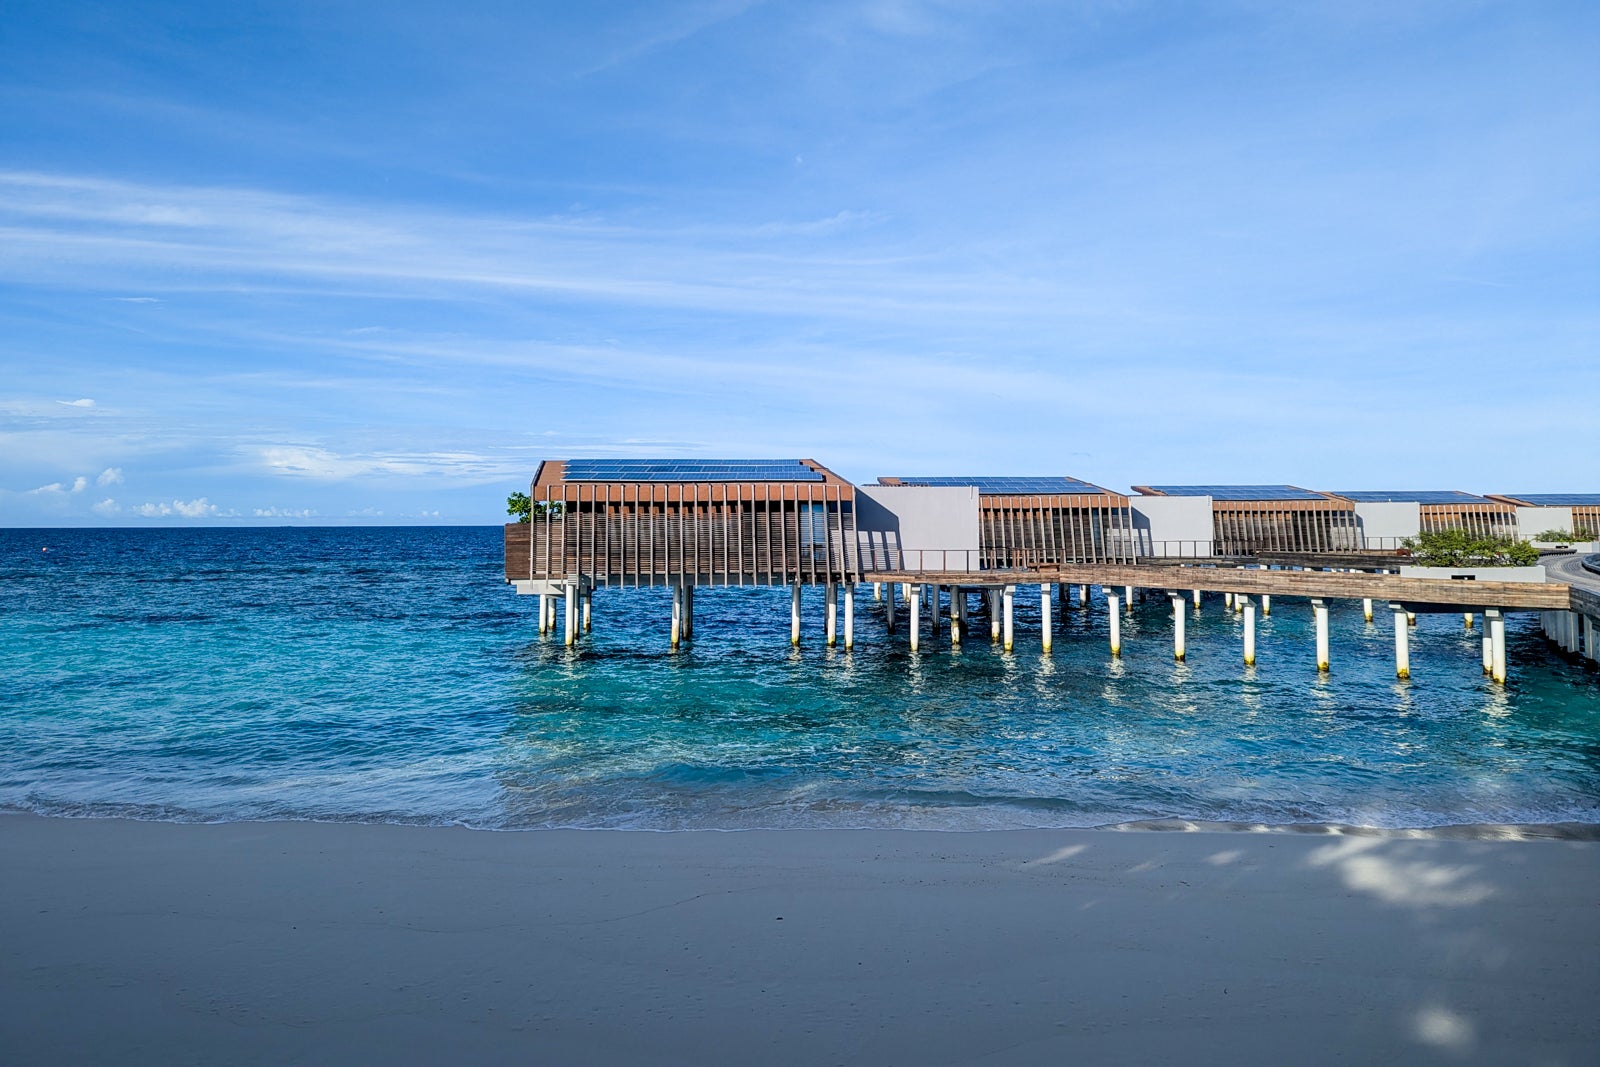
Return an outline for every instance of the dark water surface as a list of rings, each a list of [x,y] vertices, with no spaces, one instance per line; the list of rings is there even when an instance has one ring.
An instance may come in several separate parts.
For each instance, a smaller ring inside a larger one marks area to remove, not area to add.
[[[1535,633],[1535,616],[1514,614],[1508,627],[1512,680],[1502,689],[1481,678],[1479,637],[1455,615],[1422,618],[1413,643],[1413,681],[1394,680],[1390,627],[1364,625],[1358,604],[1333,602],[1333,674],[1318,679],[1306,602],[1279,597],[1259,628],[1259,667],[1240,666],[1240,624],[1213,598],[1188,622],[1189,663],[1172,662],[1167,603],[1152,601],[1125,618],[1123,662],[1108,658],[1103,605],[1064,613],[1050,658],[1038,654],[1036,587],[1019,605],[1018,652],[1005,657],[982,638],[953,653],[944,637],[911,656],[902,633],[890,640],[868,591],[858,598],[858,645],[850,655],[822,647],[820,594],[808,590],[805,648],[789,649],[787,590],[701,590],[694,648],[670,654],[665,590],[598,591],[594,632],[575,653],[537,634],[535,602],[502,585],[499,528],[0,531],[0,806],[41,812],[216,820],[271,818],[459,823],[487,827],[926,827],[1086,826],[1153,818],[1410,827],[1463,823],[1600,823],[1600,676],[1559,660]]]

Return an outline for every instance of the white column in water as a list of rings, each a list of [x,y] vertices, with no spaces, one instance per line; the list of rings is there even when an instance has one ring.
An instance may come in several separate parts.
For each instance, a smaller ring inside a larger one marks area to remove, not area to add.
[[[1184,660],[1186,655],[1185,642],[1185,608],[1184,599],[1181,594],[1173,593],[1170,597],[1173,614],[1174,629],[1173,634],[1175,660],[1180,661]]]
[[[1400,679],[1408,679],[1410,675],[1409,648],[1409,625],[1406,619],[1406,609],[1401,604],[1391,604],[1394,629],[1396,676]]]
[[[1001,635],[1001,610],[1002,592],[1000,588],[992,588],[985,591],[989,602],[989,610],[991,625],[991,642],[999,642]]]
[[[853,649],[854,637],[854,614],[855,582],[846,581],[843,590],[844,647],[848,650]]]
[[[875,601],[882,601],[883,599],[884,583],[878,582],[873,583],[873,593]]]
[[[828,581],[825,585],[825,623],[826,643],[830,648],[837,644],[838,604],[838,588],[836,582]]]
[[[1329,623],[1328,608],[1321,599],[1313,599],[1312,604],[1315,620],[1317,667],[1319,672],[1327,672],[1330,668],[1329,643]]]
[[[1081,583],[1078,587],[1078,598],[1080,608],[1088,608],[1090,605],[1090,585]]]
[[[1489,609],[1484,609],[1484,623],[1482,641],[1482,670],[1485,675],[1492,675],[1493,663],[1493,642],[1491,630],[1489,623]]]
[[[800,582],[795,582],[792,587],[791,604],[791,645],[799,646],[801,640],[802,588]]]
[[[1243,652],[1244,664],[1248,667],[1254,666],[1256,659],[1256,609],[1254,603],[1247,597],[1239,596],[1236,601],[1243,600],[1244,636]]]
[[[1492,646],[1492,661],[1491,678],[1498,683],[1504,683],[1507,678],[1507,661],[1505,637],[1505,622],[1503,613],[1497,609],[1490,609],[1485,612],[1487,627],[1491,634]]]
[[[1370,598],[1363,598],[1363,605],[1364,621],[1370,623],[1374,621],[1373,608],[1373,600]]]
[[[1040,585],[1041,605],[1041,647],[1043,653],[1050,653],[1052,649],[1052,618],[1051,587],[1048,583]]]
[[[1471,630],[1474,626],[1474,618],[1473,613],[1469,612],[1463,613],[1464,629]]]
[[[1262,594],[1261,599],[1262,613],[1263,617],[1270,616],[1271,602],[1271,598],[1269,594]]]
[[[1198,610],[1201,606],[1202,598],[1202,591],[1198,589],[1193,589],[1192,594],[1194,607]]]
[[[592,632],[592,589],[585,589],[582,599],[582,629],[584,633]]]
[[[910,616],[909,623],[909,646],[911,651],[915,652],[919,649],[920,626],[920,613],[922,602],[922,592],[920,586],[914,585],[909,585],[908,603]]]
[[[1008,653],[1013,650],[1014,638],[1014,615],[1015,585],[1005,585],[1002,594],[1002,624],[1003,650]]]
[[[538,598],[539,622],[539,632],[542,635],[548,632],[549,626],[549,610],[550,596],[545,593],[539,593]]]
[[[670,645],[673,650],[677,650],[681,643],[683,632],[683,608],[684,604],[683,587],[675,582],[670,585],[671,594]]]
[[[962,639],[963,630],[960,606],[961,597],[959,587],[953,586],[949,588],[949,621],[952,646],[959,645]]]
[[[1124,610],[1131,614],[1133,609],[1134,597],[1134,586],[1124,586],[1125,602]]]
[[[1121,635],[1121,621],[1117,594],[1107,593],[1110,652],[1113,657],[1120,657]]]
[[[565,587],[565,620],[564,643],[568,646],[573,646],[577,639],[578,614],[577,609],[577,587],[575,583],[568,582]]]
[[[1224,592],[1224,605],[1227,610],[1231,612],[1234,606],[1234,594],[1230,592]]]
[[[1407,617],[1408,625],[1415,627],[1417,624],[1417,616],[1415,612],[1408,612]]]

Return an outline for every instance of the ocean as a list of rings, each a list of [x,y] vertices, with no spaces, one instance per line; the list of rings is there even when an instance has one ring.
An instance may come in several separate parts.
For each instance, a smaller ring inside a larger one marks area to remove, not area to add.
[[[1060,611],[1052,656],[1039,653],[1037,586],[1019,596],[1016,653],[1002,655],[983,632],[953,651],[945,635],[910,654],[903,629],[890,638],[867,586],[858,597],[855,650],[824,647],[820,591],[807,590],[804,645],[790,648],[787,589],[702,589],[696,597],[696,640],[674,655],[668,646],[666,590],[597,590],[593,630],[574,651],[537,631],[536,602],[502,583],[499,527],[0,530],[0,808],[52,814],[199,821],[274,819],[450,824],[487,828],[594,827],[643,829],[833,827],[956,829],[1101,826],[1163,819],[1275,825],[1330,823],[1389,828],[1493,823],[1600,824],[1600,675],[1560,659],[1536,632],[1536,615],[1509,616],[1510,683],[1496,687],[1480,673],[1480,630],[1465,631],[1460,614],[1422,617],[1413,637],[1411,682],[1394,679],[1389,619],[1364,624],[1359,603],[1332,602],[1332,672],[1319,678],[1307,602],[1282,596],[1258,625],[1258,666],[1241,665],[1241,623],[1213,596],[1188,621],[1188,662],[1173,662],[1167,601],[1153,598],[1124,619],[1121,662],[1108,656],[1104,603]]]

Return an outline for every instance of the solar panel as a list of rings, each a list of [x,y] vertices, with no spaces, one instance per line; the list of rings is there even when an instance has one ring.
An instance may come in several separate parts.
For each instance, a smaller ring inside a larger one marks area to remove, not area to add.
[[[1524,501],[1533,506],[1542,507],[1592,506],[1600,506],[1600,493],[1516,494],[1505,494],[1514,499]]]
[[[1166,495],[1187,497],[1208,496],[1215,500],[1232,501],[1281,501],[1324,500],[1323,495],[1288,485],[1200,485],[1196,486],[1150,486],[1150,488]]]
[[[957,477],[937,476],[933,477],[907,477],[898,479],[900,484],[911,486],[938,487],[942,486],[975,487],[982,495],[1107,495],[1106,490],[1078,479],[1064,476],[1020,477],[998,476],[979,476]]]
[[[1493,503],[1483,497],[1459,491],[1425,490],[1410,491],[1406,490],[1388,491],[1335,491],[1334,495],[1360,502],[1389,502],[1431,504],[1474,504]]]
[[[703,460],[681,459],[646,460],[618,459],[582,459],[565,461],[564,477],[565,481],[656,482],[765,481],[818,482],[825,480],[823,475],[797,460]]]

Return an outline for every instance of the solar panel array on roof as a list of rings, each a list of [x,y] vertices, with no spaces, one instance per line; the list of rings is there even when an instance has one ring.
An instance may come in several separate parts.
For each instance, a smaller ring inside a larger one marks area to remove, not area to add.
[[[940,477],[908,477],[899,479],[899,483],[910,486],[937,487],[941,486],[974,487],[983,495],[1106,495],[1106,490],[1075,478],[1061,476],[1025,477],[988,476]]]
[[[796,482],[800,481],[817,482],[825,480],[823,475],[797,460],[646,460],[593,459],[566,461],[564,473],[565,481],[649,482],[777,481]]]
[[[1517,494],[1503,494],[1518,500],[1522,500],[1533,506],[1542,507],[1592,506],[1600,506],[1600,493]]]
[[[1476,504],[1493,503],[1483,497],[1459,491],[1425,490],[1413,491],[1396,490],[1392,491],[1336,491],[1335,495],[1360,502],[1391,502],[1429,504]]]
[[[1215,500],[1230,501],[1287,501],[1324,500],[1323,495],[1288,485],[1259,485],[1251,486],[1229,485],[1200,485],[1196,486],[1150,486],[1149,488],[1170,496],[1209,496]]]

